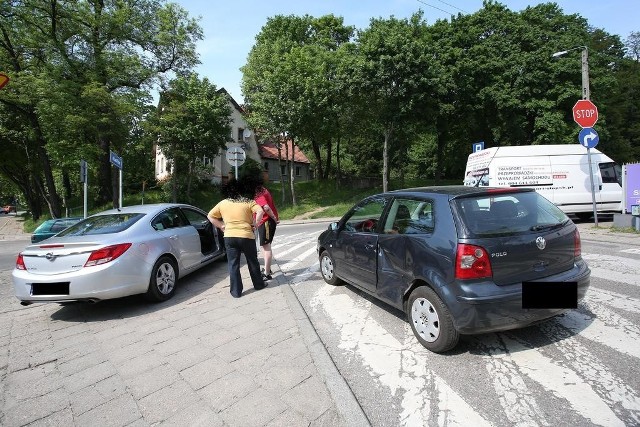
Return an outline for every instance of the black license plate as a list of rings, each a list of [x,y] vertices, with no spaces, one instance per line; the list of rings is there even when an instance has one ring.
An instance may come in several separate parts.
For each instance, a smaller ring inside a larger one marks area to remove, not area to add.
[[[523,282],[522,287],[522,309],[573,309],[577,308],[578,299],[577,282]]]
[[[50,296],[65,295],[69,295],[69,282],[56,282],[52,283],[32,283],[31,295],[36,296]]]

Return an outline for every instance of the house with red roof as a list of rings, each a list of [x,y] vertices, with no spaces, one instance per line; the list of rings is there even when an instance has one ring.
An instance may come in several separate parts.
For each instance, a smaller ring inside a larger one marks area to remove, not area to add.
[[[231,131],[226,149],[218,153],[198,159],[206,173],[206,178],[213,183],[221,183],[227,180],[233,173],[232,165],[226,160],[228,150],[239,146],[244,150],[246,158],[251,158],[262,165],[264,169],[268,174],[268,180],[277,182],[281,180],[288,181],[290,176],[285,159],[286,153],[290,153],[287,158],[291,159],[291,140],[284,143],[277,144],[267,141],[259,141],[256,137],[255,132],[251,131],[244,117],[244,110],[225,89],[221,88],[219,92],[225,94],[231,107]],[[294,181],[305,181],[310,179],[310,162],[299,147],[295,147],[295,155],[293,168],[294,174]],[[155,176],[157,180],[165,180],[171,175],[171,159],[167,158],[160,147],[157,144],[154,148],[155,156]],[[280,145],[280,155],[277,149]]]
[[[258,144],[258,148],[263,168],[267,173],[268,181],[289,181],[290,173],[287,167],[291,167],[291,163],[286,161],[286,159],[291,159],[292,149],[294,154],[294,160],[292,168],[293,169],[294,181],[307,181],[311,179],[310,165],[310,161],[304,153],[298,146],[294,146],[290,140],[278,143],[271,141],[263,141]]]

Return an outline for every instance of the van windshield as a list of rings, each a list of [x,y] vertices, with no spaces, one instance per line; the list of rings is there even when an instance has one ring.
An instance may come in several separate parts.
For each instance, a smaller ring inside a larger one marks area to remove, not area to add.
[[[506,235],[536,232],[557,228],[568,222],[569,218],[559,208],[542,196],[533,191],[529,192],[501,194],[489,194],[478,197],[459,198],[454,200],[461,219],[468,230],[475,236],[485,236]]]

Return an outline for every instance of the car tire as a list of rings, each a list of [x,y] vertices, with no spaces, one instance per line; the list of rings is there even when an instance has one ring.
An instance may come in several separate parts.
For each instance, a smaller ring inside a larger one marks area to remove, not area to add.
[[[580,220],[582,221],[586,221],[592,218],[593,217],[593,213],[591,212],[578,212],[580,213],[575,213],[576,217]]]
[[[166,301],[174,295],[177,283],[178,271],[176,263],[171,257],[163,256],[154,265],[150,279],[149,287],[145,296],[149,301],[158,302]]]
[[[326,283],[334,286],[339,285],[343,283],[335,274],[335,265],[333,260],[329,253],[326,250],[321,253],[319,262],[321,274],[323,278]]]
[[[433,352],[438,353],[444,352],[455,347],[459,339],[459,333],[454,327],[451,315],[447,307],[433,290],[426,286],[422,286],[415,289],[411,294],[408,301],[407,311],[408,319],[414,334],[418,340],[424,347]]]

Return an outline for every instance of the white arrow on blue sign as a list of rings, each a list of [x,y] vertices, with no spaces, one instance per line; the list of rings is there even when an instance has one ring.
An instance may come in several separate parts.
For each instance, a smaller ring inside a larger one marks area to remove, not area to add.
[[[110,162],[119,169],[122,169],[123,164],[122,163],[122,158],[112,151],[110,151]]]
[[[579,132],[578,139],[579,143],[583,146],[587,148],[594,148],[598,144],[599,140],[599,136],[597,132],[592,128],[584,128]]]

